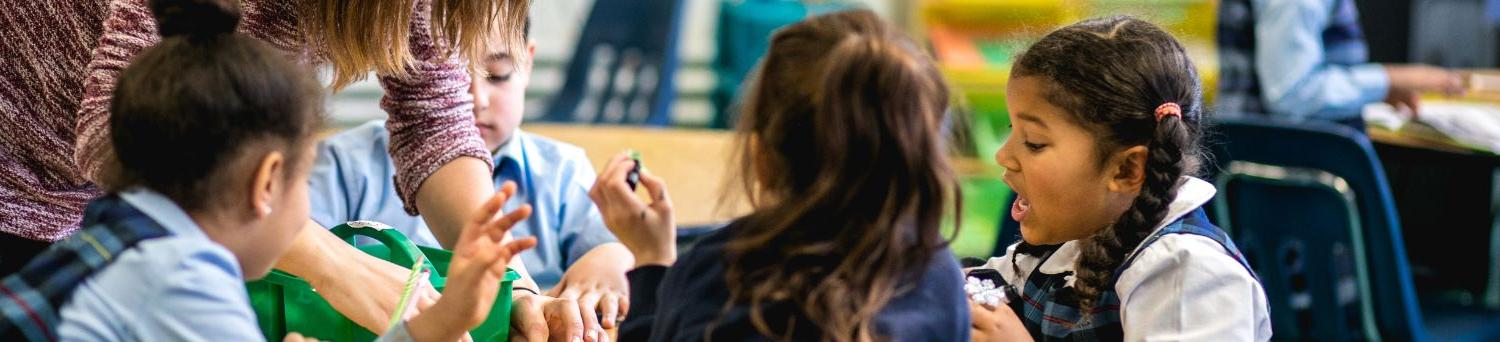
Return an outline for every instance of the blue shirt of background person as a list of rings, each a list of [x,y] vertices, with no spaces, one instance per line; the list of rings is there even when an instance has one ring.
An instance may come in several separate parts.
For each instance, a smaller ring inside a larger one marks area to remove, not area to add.
[[[1247,113],[1265,114],[1292,120],[1316,119],[1345,123],[1363,131],[1361,112],[1365,105],[1383,100],[1410,113],[1420,113],[1418,93],[1429,92],[1462,93],[1462,79],[1458,74],[1436,67],[1420,65],[1386,65],[1370,63],[1365,38],[1359,24],[1359,16],[1353,0],[1226,0],[1220,4],[1217,40],[1221,72],[1216,104],[1218,111],[1231,116]]]

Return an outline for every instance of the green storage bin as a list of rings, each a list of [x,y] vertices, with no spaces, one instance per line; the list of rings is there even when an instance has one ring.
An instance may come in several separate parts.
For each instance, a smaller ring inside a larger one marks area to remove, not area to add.
[[[367,330],[339,314],[304,280],[279,270],[274,270],[264,278],[246,284],[261,329],[268,341],[280,341],[288,333],[294,332],[321,340],[338,341],[372,341],[378,334]],[[447,269],[452,257],[451,251],[415,245],[399,232],[382,224],[367,222],[352,222],[337,226],[330,231],[353,245],[355,236],[364,236],[376,239],[380,244],[357,247],[362,251],[378,258],[409,268],[421,254],[426,257],[422,267],[431,271],[429,281],[440,292],[444,291]],[[508,341],[512,301],[511,294],[513,283],[520,275],[513,270],[509,270],[504,278],[494,305],[487,319],[478,327],[469,332],[476,341]]]

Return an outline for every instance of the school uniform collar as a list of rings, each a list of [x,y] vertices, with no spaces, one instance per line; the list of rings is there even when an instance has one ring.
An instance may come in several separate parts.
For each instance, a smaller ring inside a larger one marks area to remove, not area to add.
[[[118,194],[121,198],[135,208],[149,217],[175,236],[207,239],[208,238],[199,225],[178,205],[164,195],[144,187],[135,187]]]
[[[526,163],[525,152],[528,147],[529,135],[519,128],[516,128],[510,138],[496,149],[492,154],[493,162],[493,166],[498,170],[503,162],[509,160],[515,163],[518,169],[524,169],[527,167]]]
[[[1217,190],[1213,185],[1203,180],[1189,176],[1184,176],[1179,179],[1176,197],[1169,204],[1167,214],[1162,221],[1157,224],[1153,231],[1159,230],[1196,210],[1213,198]],[[1044,274],[1060,274],[1073,271],[1081,251],[1078,246],[1078,241],[1067,241],[1055,251],[1037,270]],[[1071,275],[1066,278],[1066,286],[1072,287],[1075,276]],[[1142,246],[1137,246],[1132,254],[1139,251]]]
[[[507,141],[503,143],[492,152],[492,158],[496,165],[501,161],[505,159],[511,159],[519,162],[523,159],[524,147],[525,133],[520,129],[516,127]]]

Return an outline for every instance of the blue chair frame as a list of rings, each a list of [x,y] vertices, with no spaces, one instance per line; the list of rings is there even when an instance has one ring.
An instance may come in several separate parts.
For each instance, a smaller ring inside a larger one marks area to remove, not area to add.
[[[680,63],[678,54],[684,0],[602,0],[595,1],[568,66],[566,80],[540,121],[551,122],[665,126],[671,124],[671,108],[676,96],[675,76]]]
[[[1428,340],[1416,297],[1393,200],[1383,170],[1367,137],[1345,126],[1330,123],[1308,122],[1291,123],[1262,119],[1221,119],[1211,134],[1215,164],[1209,168],[1219,191],[1213,207],[1217,223],[1232,235],[1249,256],[1270,296],[1274,326],[1279,338]]]

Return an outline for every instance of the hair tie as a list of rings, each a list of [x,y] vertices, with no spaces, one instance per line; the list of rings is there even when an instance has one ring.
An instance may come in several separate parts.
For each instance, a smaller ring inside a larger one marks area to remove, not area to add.
[[[1182,115],[1181,107],[1177,104],[1173,102],[1166,102],[1158,107],[1155,111],[1156,122],[1160,122],[1165,116],[1175,116],[1181,119]]]

